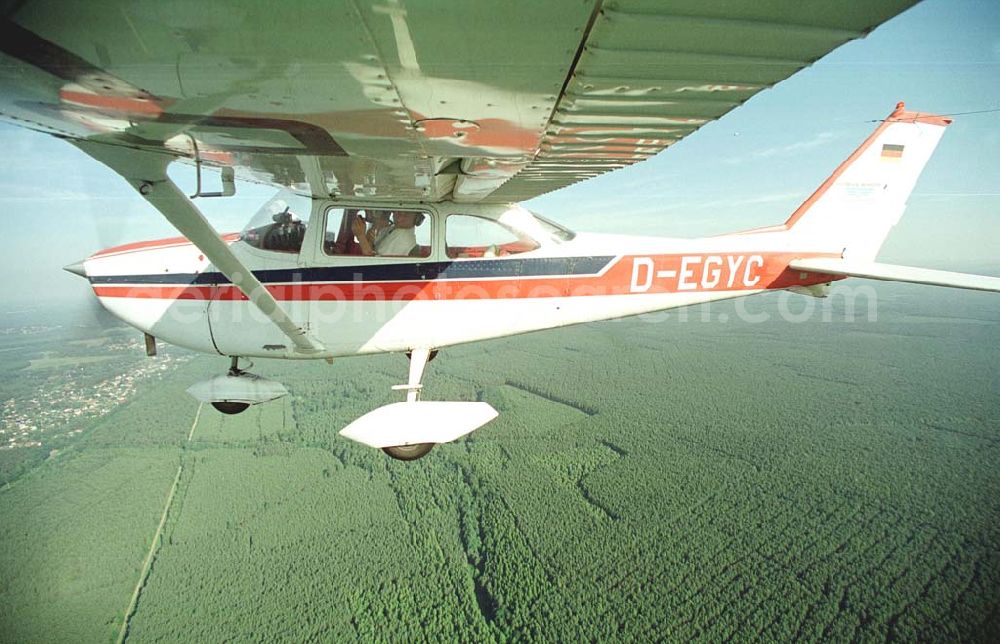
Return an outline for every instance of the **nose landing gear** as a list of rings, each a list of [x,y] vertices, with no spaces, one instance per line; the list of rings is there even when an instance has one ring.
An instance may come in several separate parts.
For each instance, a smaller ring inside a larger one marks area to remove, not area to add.
[[[287,390],[279,383],[242,370],[238,367],[239,358],[233,355],[230,369],[226,375],[197,383],[188,389],[188,393],[200,401],[211,404],[215,409],[224,414],[231,415],[242,413],[252,405],[264,403],[287,395]]]

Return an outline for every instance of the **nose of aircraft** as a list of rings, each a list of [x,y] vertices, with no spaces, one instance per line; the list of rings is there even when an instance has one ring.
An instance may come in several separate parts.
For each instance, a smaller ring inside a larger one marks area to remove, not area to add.
[[[86,278],[87,274],[85,268],[84,261],[83,260],[64,266],[62,269],[73,274]]]

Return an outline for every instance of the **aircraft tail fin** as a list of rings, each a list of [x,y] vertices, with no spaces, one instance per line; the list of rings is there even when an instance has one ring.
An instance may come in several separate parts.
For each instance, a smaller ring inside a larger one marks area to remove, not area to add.
[[[940,116],[906,111],[901,101],[895,109],[875,130],[791,216],[784,226],[795,236],[838,248],[846,259],[869,262],[874,259],[892,227],[896,224],[905,208],[907,200],[920,174],[952,119]]]

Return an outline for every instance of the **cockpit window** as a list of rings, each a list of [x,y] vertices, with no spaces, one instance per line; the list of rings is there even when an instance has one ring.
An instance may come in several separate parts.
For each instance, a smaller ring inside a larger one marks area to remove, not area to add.
[[[428,257],[431,252],[430,232],[431,228],[430,216],[424,212],[415,210],[335,207],[327,211],[323,248],[325,254],[335,256]]]
[[[309,199],[284,190],[266,203],[254,216],[241,233],[240,241],[262,250],[286,253],[300,253],[308,223],[302,218],[308,218],[310,205]]]
[[[504,212],[498,219],[501,224],[530,237],[542,243],[549,241],[558,243],[571,240],[576,236],[574,232],[518,205],[513,205]]]
[[[539,247],[539,243],[525,234],[490,218],[460,214],[453,214],[446,219],[446,240],[447,254],[449,258],[487,258],[507,256],[534,250]]]
[[[490,217],[460,214],[449,215],[446,222],[447,255],[451,258],[500,257],[532,251],[547,243],[559,243],[573,239],[574,233],[517,205],[510,207],[498,217]]]
[[[576,237],[575,232],[542,216],[532,212],[531,214],[541,228],[547,232],[551,239],[561,242],[569,241]]]

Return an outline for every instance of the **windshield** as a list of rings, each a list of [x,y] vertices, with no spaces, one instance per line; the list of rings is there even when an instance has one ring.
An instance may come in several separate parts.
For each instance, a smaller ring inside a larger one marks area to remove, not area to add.
[[[278,252],[297,253],[301,250],[301,245],[304,238],[311,207],[310,199],[297,194],[287,189],[282,189],[258,209],[241,233],[240,241],[256,248]]]

